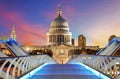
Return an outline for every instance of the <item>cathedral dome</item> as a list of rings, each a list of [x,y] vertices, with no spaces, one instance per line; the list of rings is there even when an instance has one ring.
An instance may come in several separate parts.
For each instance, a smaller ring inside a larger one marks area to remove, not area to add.
[[[53,28],[68,28],[68,26],[69,26],[67,21],[63,18],[62,17],[58,17],[54,19],[51,23],[50,27]]]
[[[62,44],[67,45],[71,45],[72,44],[71,41],[72,34],[73,33],[69,32],[69,27],[68,23],[62,16],[62,11],[60,7],[60,4],[58,7],[57,17],[51,22],[49,32],[47,34],[47,45],[64,45]]]
[[[56,18],[51,22],[50,27],[53,28],[68,28],[68,24],[66,20],[63,18],[62,17],[62,12],[59,4],[57,15],[57,18]]]

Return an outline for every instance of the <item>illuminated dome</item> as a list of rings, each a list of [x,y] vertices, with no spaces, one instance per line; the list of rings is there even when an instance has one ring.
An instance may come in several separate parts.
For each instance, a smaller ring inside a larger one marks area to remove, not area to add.
[[[50,26],[52,28],[56,28],[54,27],[59,28],[64,28],[62,27],[68,28],[68,24],[66,20],[65,19],[61,17],[56,17],[58,18],[55,18],[52,22]]]
[[[57,17],[51,22],[49,32],[47,34],[47,45],[61,45],[62,44],[67,45],[71,45],[71,37],[72,35],[70,31],[69,33],[69,27],[68,23],[62,16],[62,12],[59,4],[58,10]]]

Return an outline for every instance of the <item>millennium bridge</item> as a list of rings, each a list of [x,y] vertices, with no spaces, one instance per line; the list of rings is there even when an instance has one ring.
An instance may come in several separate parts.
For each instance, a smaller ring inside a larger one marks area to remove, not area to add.
[[[74,58],[70,59],[66,64],[59,64],[51,57],[47,55],[27,55],[27,53],[13,40],[4,41],[0,41],[1,48],[3,48],[7,47],[9,50],[15,52],[12,54],[16,57],[9,56],[4,53],[1,50],[0,53],[0,79],[120,79],[120,57],[115,55],[120,53],[116,51],[120,48],[120,40],[118,39],[113,39],[106,47],[99,51],[97,55],[79,55]],[[112,56],[113,55],[115,56]]]

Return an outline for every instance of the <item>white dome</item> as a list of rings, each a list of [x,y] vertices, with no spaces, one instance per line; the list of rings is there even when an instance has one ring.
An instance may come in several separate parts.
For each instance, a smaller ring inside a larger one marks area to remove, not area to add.
[[[67,21],[61,17],[59,17],[55,18],[52,22],[51,21],[50,28],[68,28],[68,26],[69,26]]]
[[[49,32],[47,34],[47,45],[61,45],[62,44],[67,45],[71,45],[72,44],[71,41],[72,34],[73,33],[69,32],[69,26],[67,21],[63,18],[62,19],[62,14],[61,16],[62,12],[60,6],[58,8],[58,13],[56,18],[51,22]]]

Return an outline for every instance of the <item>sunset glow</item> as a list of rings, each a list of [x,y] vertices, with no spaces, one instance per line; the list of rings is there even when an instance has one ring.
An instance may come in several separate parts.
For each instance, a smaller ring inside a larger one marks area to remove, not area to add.
[[[112,35],[116,35],[116,36],[120,37],[120,0],[1,0],[0,3],[0,37],[2,36],[6,36],[7,38],[10,34],[12,29],[12,27],[14,24],[16,29],[17,35],[17,39],[20,44],[31,45],[45,45],[46,43],[46,33],[48,32],[50,25],[50,24],[52,21],[57,15],[57,7],[60,2],[63,14],[63,16],[69,24],[70,30],[72,33],[72,35],[76,42],[77,44],[78,35],[83,34],[85,37],[86,35],[87,45],[100,45],[100,47],[104,47],[108,42],[108,38]]]

